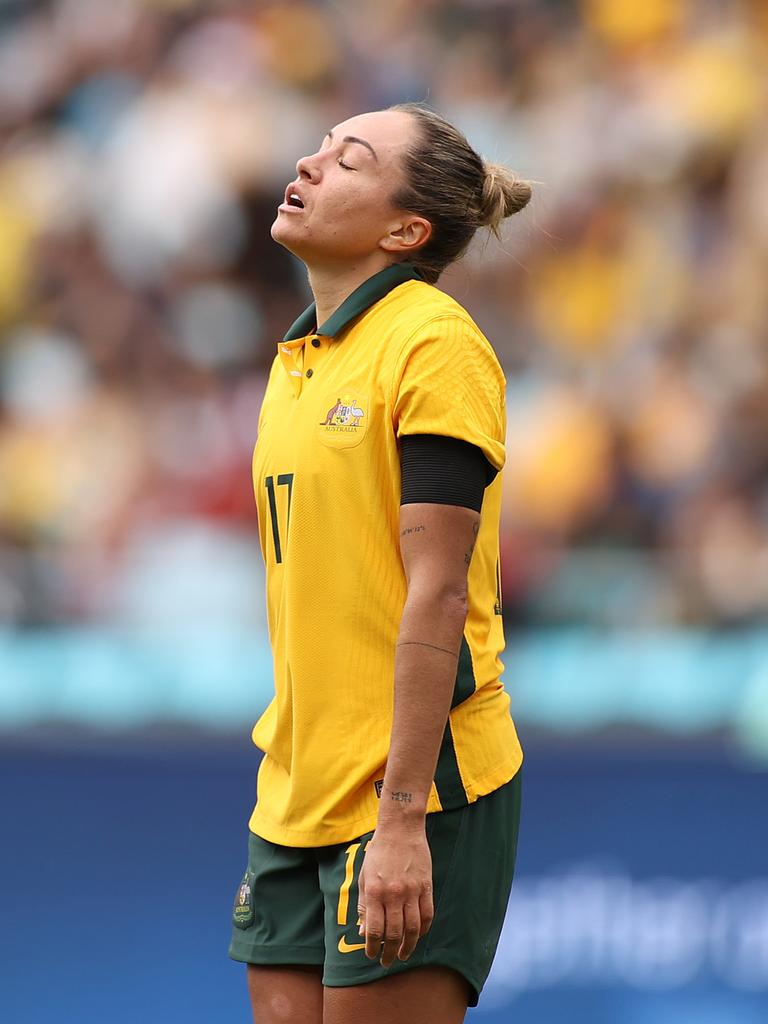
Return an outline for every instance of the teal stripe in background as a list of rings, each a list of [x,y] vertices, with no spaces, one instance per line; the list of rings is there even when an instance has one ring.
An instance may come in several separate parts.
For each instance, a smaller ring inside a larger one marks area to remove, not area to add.
[[[650,727],[682,735],[727,728],[744,748],[768,759],[768,630],[614,632],[579,629],[551,629],[510,637],[505,655],[505,682],[513,697],[513,714],[521,725],[530,724],[569,734],[623,724]],[[55,718],[111,729],[169,720],[221,729],[243,729],[263,710],[272,694],[272,664],[268,643],[247,631],[210,628],[184,634],[95,630],[0,631],[0,729],[22,727]]]
[[[259,714],[271,697],[272,665],[269,643],[243,631],[228,631],[200,628],[193,632],[136,633],[89,630],[0,632],[0,727],[24,726],[53,718],[106,728],[133,727],[161,720],[228,729],[241,727]]]

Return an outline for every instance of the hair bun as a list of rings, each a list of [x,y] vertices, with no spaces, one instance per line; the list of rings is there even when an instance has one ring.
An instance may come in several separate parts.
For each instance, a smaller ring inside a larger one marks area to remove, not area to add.
[[[484,163],[485,172],[479,214],[479,223],[498,235],[501,222],[524,208],[529,202],[532,196],[531,182],[519,178],[511,171],[502,165],[494,163]]]

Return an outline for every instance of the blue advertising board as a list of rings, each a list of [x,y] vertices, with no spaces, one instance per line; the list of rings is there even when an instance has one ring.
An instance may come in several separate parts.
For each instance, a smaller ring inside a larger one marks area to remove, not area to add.
[[[468,1017],[487,1024],[508,1022],[624,1024],[763,1024],[768,1018],[768,862],[766,858],[766,776],[719,753],[589,739],[567,749],[529,742],[524,781],[524,806],[517,876],[495,965],[479,1006]],[[242,968],[226,960],[230,906],[243,866],[246,824],[258,760],[244,737],[178,739],[137,736],[63,746],[65,736],[37,744],[6,741],[1,759],[5,841],[0,845],[1,951],[0,1015],[12,1024],[41,1024],[55,1019],[80,1024],[184,1021],[188,1023],[249,1020]]]
[[[768,1019],[768,878],[765,774],[738,767],[723,757],[648,748],[612,755],[605,749],[593,754],[586,746],[566,757],[543,752],[528,760],[518,873],[494,967],[481,1011],[488,1020],[589,1021],[593,1024],[754,1024]]]

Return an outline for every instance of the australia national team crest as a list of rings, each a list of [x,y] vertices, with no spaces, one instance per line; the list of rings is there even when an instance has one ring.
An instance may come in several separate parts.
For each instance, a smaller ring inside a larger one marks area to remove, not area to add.
[[[246,872],[236,894],[233,910],[233,923],[238,927],[242,929],[248,928],[253,923],[255,916],[252,887],[253,881],[253,877],[250,872]]]
[[[356,445],[366,433],[369,416],[369,404],[366,396],[354,391],[339,391],[326,399],[320,408],[321,415],[316,428],[322,441],[332,447],[346,448]]]

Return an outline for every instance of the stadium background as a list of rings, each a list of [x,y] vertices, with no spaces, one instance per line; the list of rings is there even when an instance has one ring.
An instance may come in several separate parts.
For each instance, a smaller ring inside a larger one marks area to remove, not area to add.
[[[498,243],[481,243],[443,280],[492,339],[507,374],[509,430],[502,546],[508,682],[528,757],[519,872],[492,978],[474,1020],[610,1024],[759,1024],[768,1015],[768,872],[765,855],[768,748],[768,199],[768,6],[761,0],[442,0],[252,3],[116,0],[0,0],[0,928],[0,1015],[11,1024],[247,1020],[241,970],[225,959],[230,904],[241,869],[256,763],[247,730],[269,697],[271,681],[249,465],[261,392],[276,341],[308,299],[300,267],[269,241],[268,227],[297,156],[313,149],[328,126],[354,112],[424,98],[462,127],[479,150],[540,181],[534,202]]]

